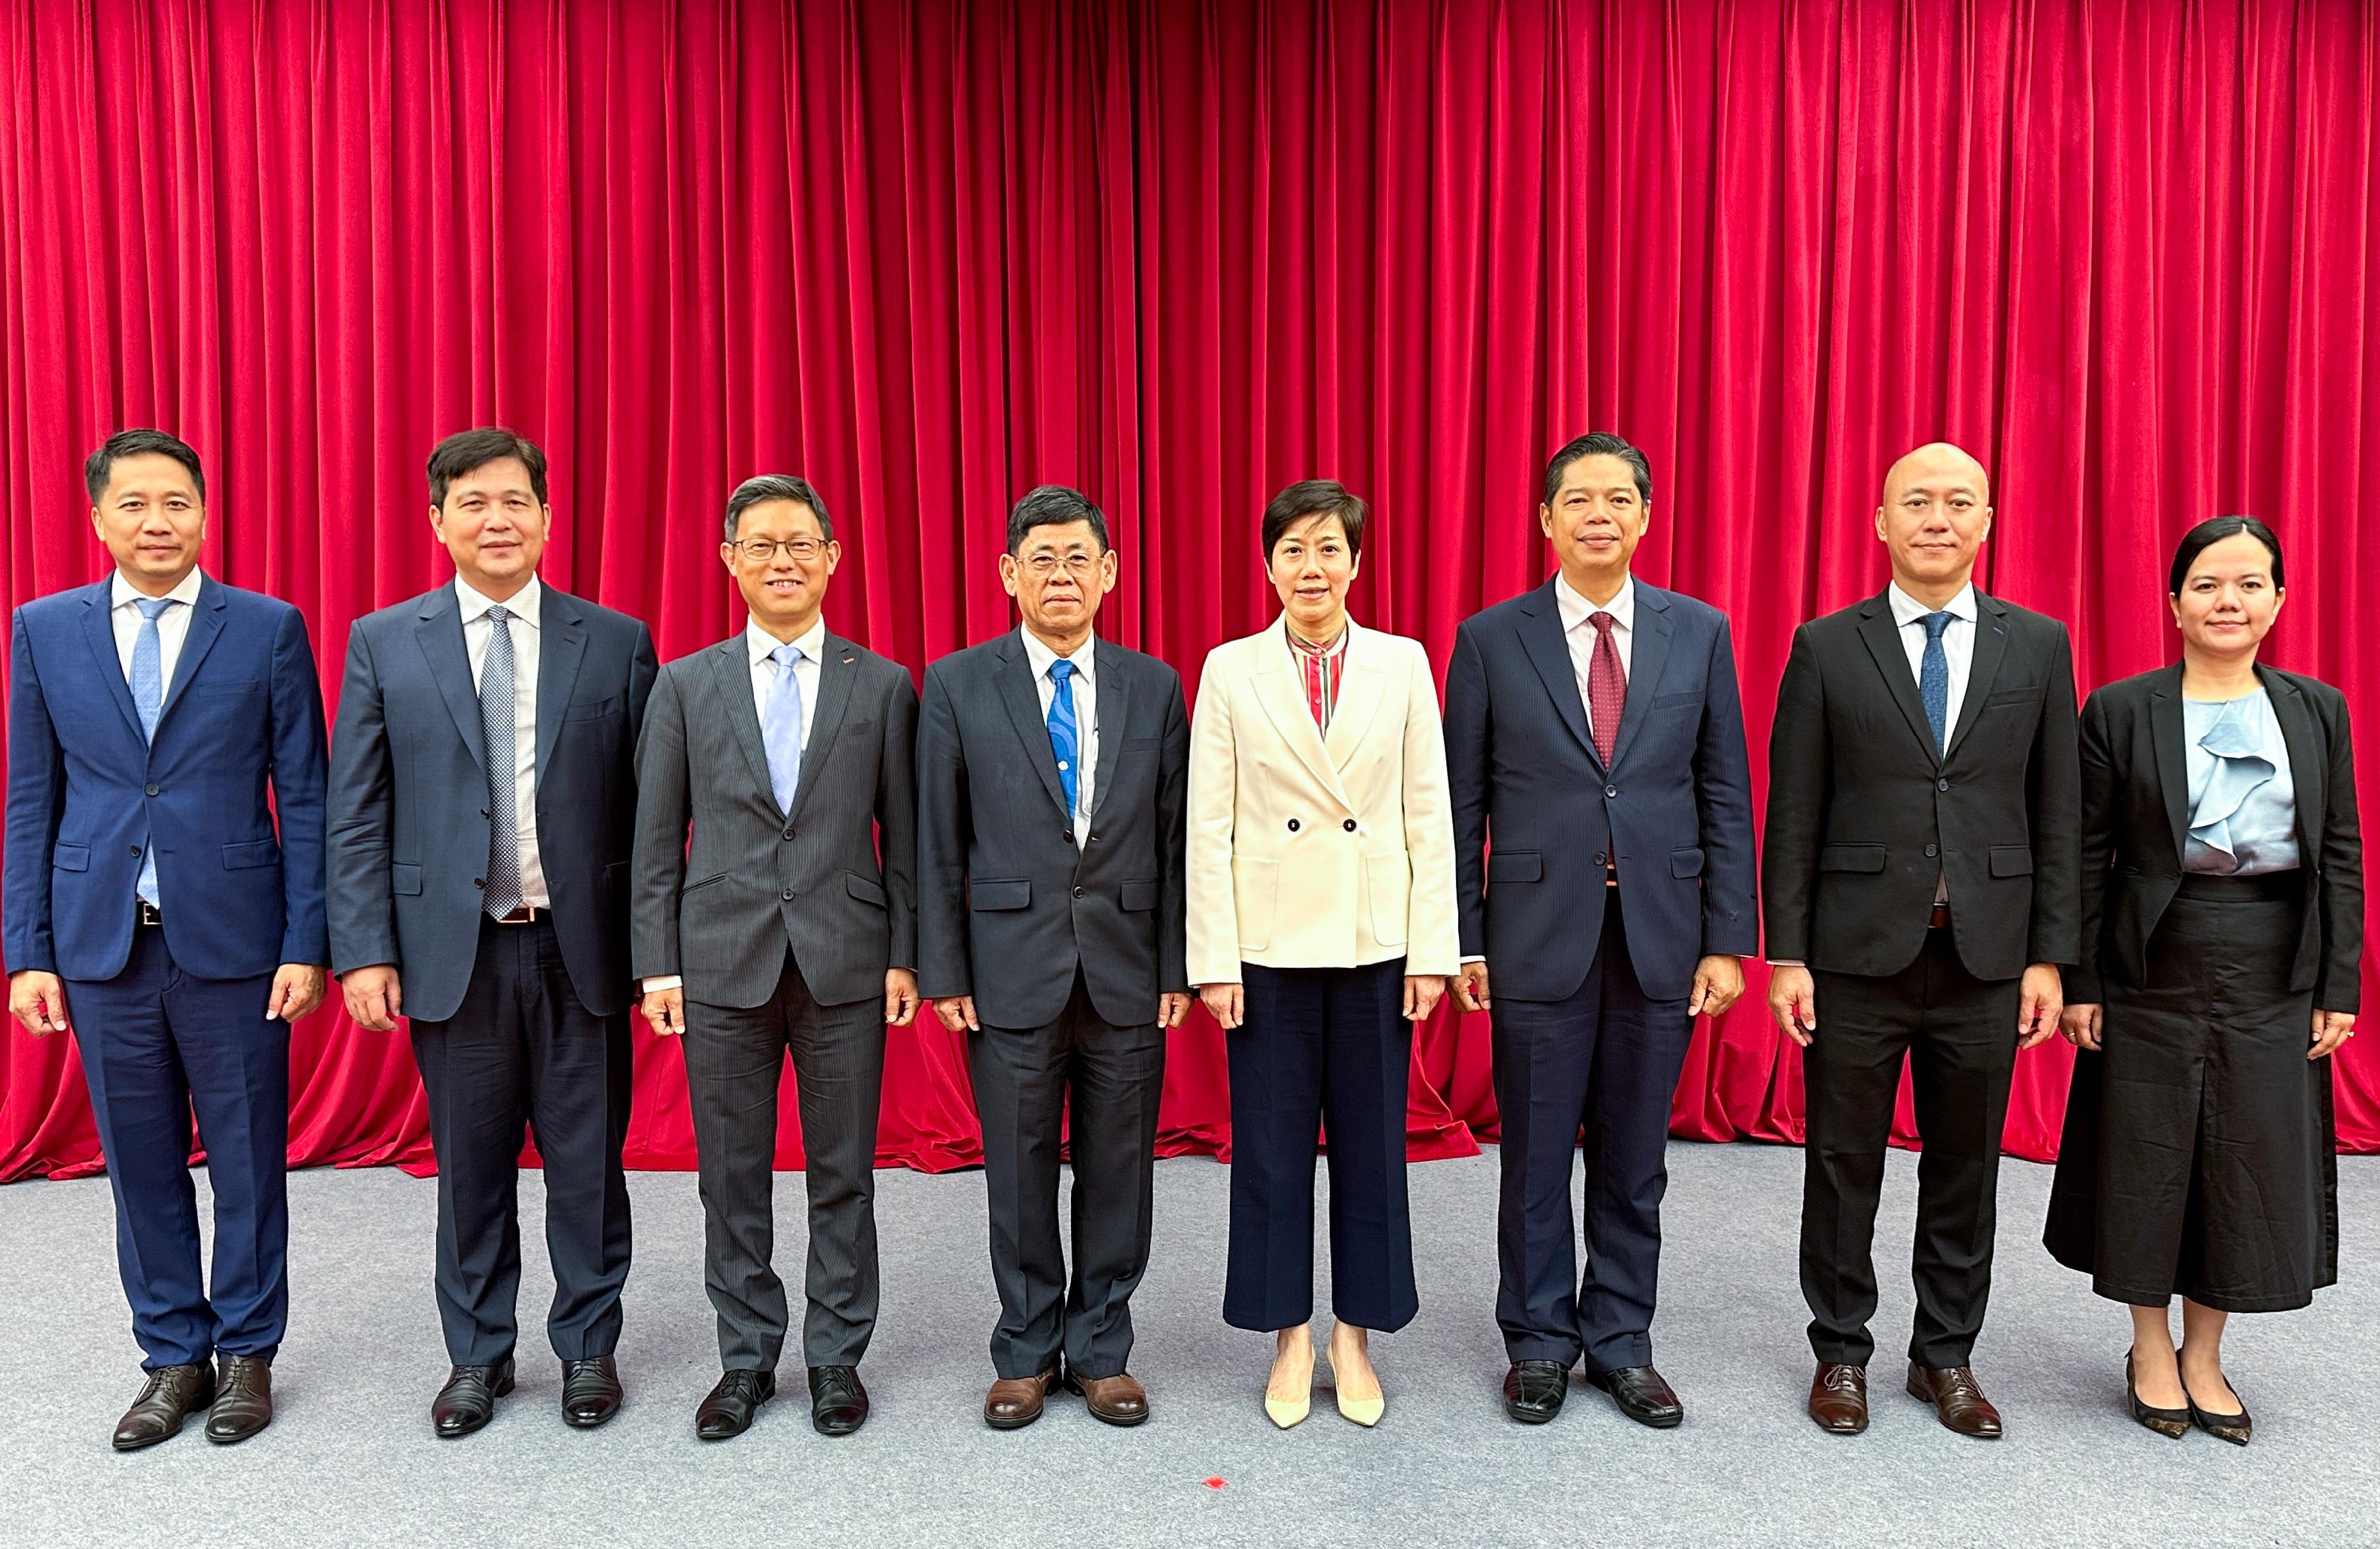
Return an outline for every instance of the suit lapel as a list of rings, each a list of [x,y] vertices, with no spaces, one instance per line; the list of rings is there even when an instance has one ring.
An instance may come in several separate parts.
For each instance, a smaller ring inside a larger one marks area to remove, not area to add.
[[[2321,835],[2314,830],[2313,815],[2325,811],[2327,767],[2315,719],[2296,687],[2261,665],[2256,669],[2275,712],[2289,758],[2294,792],[2295,823],[2301,866],[2311,871],[2318,859]]]
[[[2179,665],[2162,672],[2151,693],[2150,713],[2154,753],[2178,866],[2185,853],[2188,815],[2188,768],[2184,737],[2184,714],[2180,690],[2182,668]]]
[[[85,597],[84,634],[94,657],[94,665],[135,737],[145,744],[146,740],[130,692],[127,675],[117,651],[112,619],[112,578],[88,589]]]
[[[791,822],[806,806],[847,712],[856,670],[854,644],[828,632],[821,641],[819,698],[804,749],[793,810],[786,814]]]
[[[1120,752],[1128,736],[1131,674],[1123,668],[1121,653],[1092,644],[1097,708],[1089,736],[1095,741],[1098,774],[1090,814],[1096,819],[1116,784],[1114,775],[1120,765]]]
[[[773,805],[773,785],[767,760],[753,689],[752,667],[742,631],[710,650],[710,662],[715,687],[736,740],[742,750],[759,791]]]
[[[539,645],[539,677],[536,698],[535,779],[540,788],[556,741],[586,647],[584,620],[574,598],[545,586],[542,596]]]
[[[451,583],[430,594],[422,605],[415,635],[461,738],[484,776],[487,763],[481,712],[468,658],[456,592]]]
[[[1859,633],[1865,643],[1885,683],[1930,762],[1939,765],[1940,756],[1902,645],[1888,597],[1880,593],[1863,606]]]
[[[177,663],[173,682],[168,685],[161,705],[158,726],[160,731],[223,631],[227,603],[224,588],[210,577],[203,577]]]
[[[1623,762],[1633,738],[1649,715],[1674,633],[1674,621],[1670,617],[1667,593],[1636,582],[1636,627],[1621,722],[1615,737],[1612,764],[1615,769]]]
[[[1944,755],[1945,762],[1954,753],[1978,719],[2008,649],[2009,640],[2006,626],[2007,607],[1997,600],[1976,591],[1977,616],[1967,683],[1959,716]]]
[[[1552,579],[1522,600],[1523,621],[1518,628],[1523,645],[1545,687],[1560,719],[1593,761],[1601,766],[1585,718],[1585,714],[1553,588],[1560,582]]]
[[[1387,695],[1388,675],[1378,663],[1367,635],[1351,619],[1347,625],[1338,698],[1332,709],[1330,726],[1323,742],[1335,773],[1362,744]]]
[[[1021,630],[1013,630],[1003,638],[996,677],[999,690],[1029,762],[1038,774],[1055,808],[1071,821],[1073,813],[1069,812],[1032,669],[1022,641]]]
[[[1256,699],[1290,749],[1330,794],[1343,805],[1352,806],[1301,690],[1284,624],[1277,621],[1258,652],[1251,684]]]

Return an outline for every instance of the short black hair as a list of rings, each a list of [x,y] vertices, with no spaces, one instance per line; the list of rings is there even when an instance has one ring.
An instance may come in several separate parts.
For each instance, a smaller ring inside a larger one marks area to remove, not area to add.
[[[1261,522],[1262,550],[1267,566],[1285,531],[1312,517],[1337,516],[1345,533],[1351,558],[1359,558],[1368,518],[1367,504],[1333,479],[1311,479],[1295,482],[1284,487],[1266,505]]]
[[[728,497],[725,511],[723,542],[736,542],[742,515],[754,506],[777,500],[786,500],[805,506],[815,516],[822,539],[833,542],[832,519],[814,486],[801,475],[767,474],[751,477],[739,483]]]
[[[1560,489],[1565,472],[1572,464],[1588,456],[1609,456],[1620,458],[1631,467],[1640,499],[1649,505],[1652,494],[1650,467],[1643,452],[1617,433],[1591,431],[1573,439],[1554,453],[1546,469],[1542,503],[1549,507]]]
[[[2272,580],[2277,591],[2285,586],[2282,551],[2277,537],[2265,522],[2252,516],[2231,515],[2210,518],[2195,525],[2181,539],[2173,559],[2169,579],[2169,595],[2179,596],[2198,556],[2208,547],[2227,538],[2244,533],[2257,540],[2270,554]]]
[[[1045,483],[1027,492],[1013,506],[1007,520],[1007,550],[1012,555],[1017,553],[1034,527],[1068,524],[1087,522],[1103,554],[1111,548],[1109,528],[1101,511],[1085,494],[1067,486]]]
[[[433,447],[426,463],[431,506],[442,508],[452,482],[490,463],[509,457],[520,460],[529,475],[532,491],[540,506],[548,504],[547,460],[540,448],[525,437],[502,427],[483,426],[447,436]]]
[[[138,428],[120,431],[104,441],[85,461],[85,483],[91,503],[96,506],[111,478],[113,464],[121,458],[145,455],[161,455],[176,460],[189,472],[202,506],[206,497],[204,474],[199,454],[188,444],[167,433],[156,429]]]

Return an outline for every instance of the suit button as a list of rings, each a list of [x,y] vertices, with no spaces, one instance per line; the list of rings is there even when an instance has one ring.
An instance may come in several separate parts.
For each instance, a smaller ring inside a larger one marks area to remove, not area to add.
[[[486,884],[484,879],[480,878],[474,878],[472,884],[475,888],[483,888]]]
[[[1300,821],[1295,818],[1292,818],[1287,821],[1287,827],[1290,832],[1297,832],[1300,828]]]
[[[1604,793],[1608,799],[1616,799],[1618,793],[1616,786],[1607,786]]]
[[[783,833],[783,838],[789,841],[795,838],[795,830],[789,826]]]
[[[129,848],[131,857],[136,859],[140,857],[141,853],[140,846],[133,846]]]
[[[1083,896],[1085,893],[1085,889],[1079,885],[1075,885],[1072,890],[1073,896],[1079,898]]]
[[[1927,858],[1937,858],[1939,847],[1936,844],[1930,843],[1925,846],[1925,853]]]
[[[145,795],[154,798],[160,794],[161,788],[157,784],[150,784],[145,787]]]
[[[1945,778],[1937,779],[1937,791],[1947,791],[1949,787],[1949,782]]]
[[[1358,826],[1356,821],[1351,818],[1342,822],[1343,830],[1350,833],[1355,832]]]
[[[794,889],[786,888],[782,891],[781,896],[783,901],[789,902],[793,901],[795,897]]]
[[[1605,852],[1595,852],[1592,862],[1595,866],[1601,867],[1607,865],[1607,856]]]

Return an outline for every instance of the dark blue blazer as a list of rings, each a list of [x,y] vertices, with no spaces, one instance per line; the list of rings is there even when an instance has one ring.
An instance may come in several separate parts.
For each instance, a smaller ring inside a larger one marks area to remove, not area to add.
[[[476,964],[491,830],[483,728],[455,592],[452,583],[358,620],[352,627],[331,761],[330,930],[334,972],[387,962],[398,966],[404,1015],[442,1021],[459,1009]],[[636,799],[634,751],[659,664],[643,623],[543,584],[537,692],[536,802],[538,847],[564,962],[580,1005],[599,1018],[621,1013],[631,1001],[627,885]]]
[[[323,710],[316,667],[302,615],[280,600],[203,579],[152,741],[144,740],[110,621],[112,579],[36,600],[18,609],[13,625],[5,886],[5,949],[9,970],[41,970],[84,982],[115,978],[129,957],[144,829],[153,842],[165,939],[177,967],[199,979],[237,979],[269,974],[283,963],[325,964]]]
[[[1462,954],[1488,959],[1493,995],[1528,1001],[1564,1000],[1582,984],[1602,940],[1606,857],[1615,853],[1631,963],[1648,996],[1684,999],[1702,955],[1753,955],[1758,943],[1749,766],[1728,621],[1707,604],[1636,581],[1636,616],[1628,690],[1610,769],[1596,754],[1551,580],[1461,625],[1448,674],[1445,723],[1455,837]]]

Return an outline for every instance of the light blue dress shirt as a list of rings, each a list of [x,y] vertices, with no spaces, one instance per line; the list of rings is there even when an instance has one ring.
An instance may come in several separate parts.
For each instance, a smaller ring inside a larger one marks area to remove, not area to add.
[[[2286,744],[2268,696],[2261,688],[2251,694],[2225,701],[2183,701],[2191,814],[2182,867],[2188,872],[2252,876],[2293,869],[2301,864],[2295,827],[2294,787]]]

